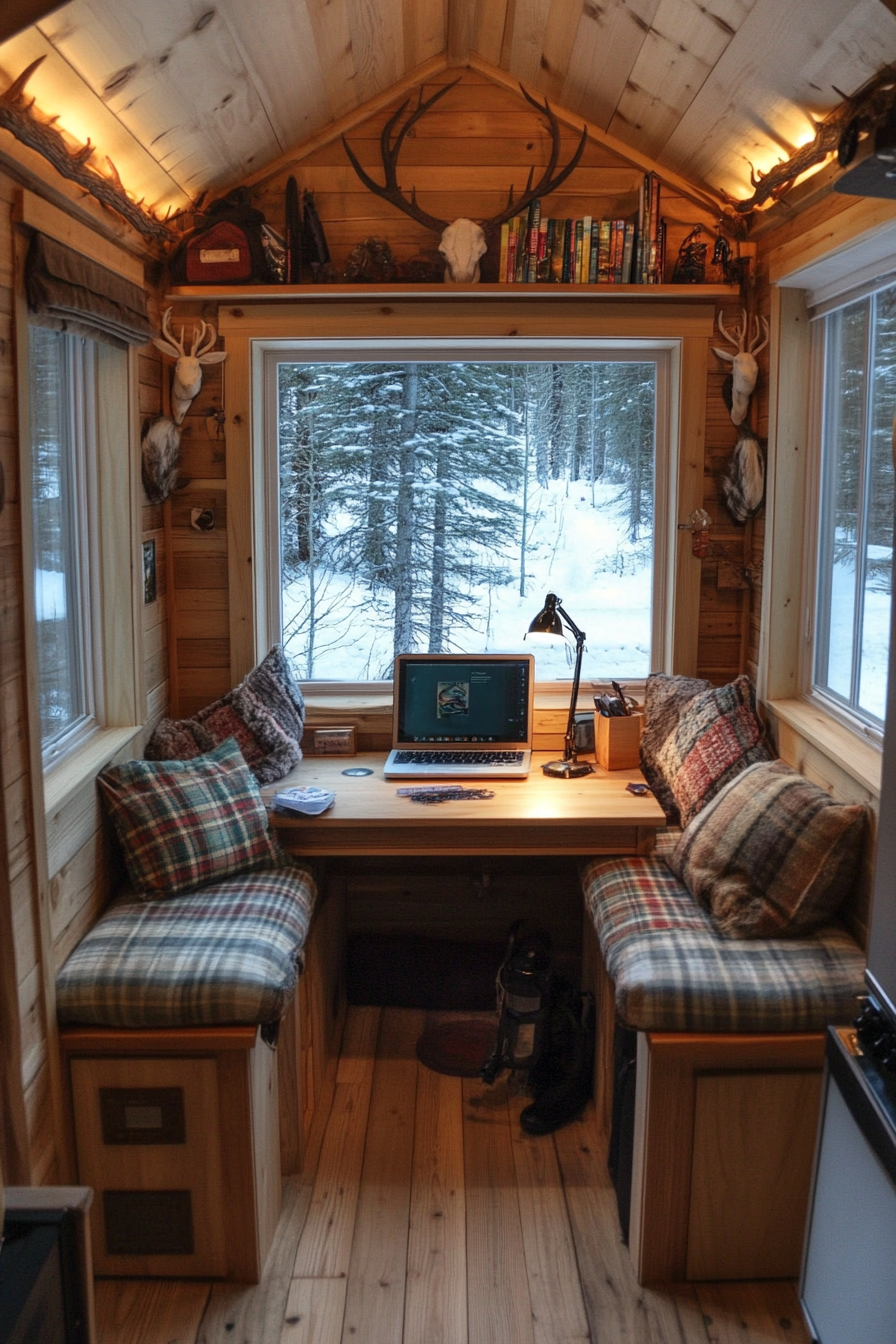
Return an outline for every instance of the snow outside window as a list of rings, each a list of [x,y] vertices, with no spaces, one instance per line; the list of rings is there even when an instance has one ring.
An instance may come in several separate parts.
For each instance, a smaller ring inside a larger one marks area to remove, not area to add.
[[[657,427],[662,358],[643,349],[620,356],[565,357],[537,362],[398,358],[388,362],[295,362],[279,353],[267,376],[276,380],[281,636],[301,678],[360,682],[389,678],[396,652],[525,652],[524,633],[552,590],[588,637],[582,676],[595,681],[641,679],[651,670],[657,584]],[[572,675],[573,647],[558,645],[535,649],[540,682],[568,679]]]
[[[49,764],[82,737],[93,726],[95,701],[93,669],[90,533],[91,481],[95,432],[95,362],[92,342],[39,327],[29,328],[30,412],[34,586],[37,649],[39,722],[45,764]]]
[[[896,289],[895,285],[828,314],[824,319],[822,453],[815,628],[814,689],[871,726],[881,726],[885,716],[892,577],[894,490],[892,445],[896,392]]]

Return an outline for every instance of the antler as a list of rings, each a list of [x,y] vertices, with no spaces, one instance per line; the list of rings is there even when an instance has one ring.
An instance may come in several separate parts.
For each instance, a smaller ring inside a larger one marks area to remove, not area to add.
[[[218,338],[214,325],[201,320],[200,326],[193,326],[193,339],[190,353],[192,357],[200,358],[214,347]],[[208,332],[208,338],[204,345],[202,341]]]
[[[172,308],[168,307],[163,314],[162,323],[162,331],[163,335],[177,350],[182,357],[186,354],[184,340],[184,328],[182,325],[180,341],[178,340],[171,329],[171,318]]]
[[[753,321],[755,324],[755,334],[751,340],[748,349],[751,354],[756,355],[765,348],[769,341],[769,323],[768,319],[764,317],[754,316]],[[763,327],[765,334],[765,338],[758,344],[761,338]]]
[[[521,93],[531,105],[548,117],[552,140],[552,152],[547,166],[538,182],[533,187],[532,182],[533,168],[529,173],[526,189],[518,202],[513,201],[513,187],[511,187],[507,208],[499,214],[482,222],[483,230],[490,231],[496,229],[515,215],[519,213],[537,198],[548,195],[555,190],[568,178],[578,165],[586,147],[588,134],[587,127],[583,128],[578,146],[569,162],[555,178],[554,174],[560,154],[560,129],[558,121],[546,98],[543,106],[520,85]]]
[[[342,141],[350,161],[360,179],[370,191],[388,201],[425,227],[441,233],[449,223],[428,214],[417,204],[415,187],[409,200],[403,193],[397,181],[397,164],[403,141],[411,127],[446,93],[458,83],[459,79],[439,89],[426,100],[422,95],[422,86],[418,93],[418,105],[398,132],[393,144],[392,136],[410,101],[406,99],[387,122],[380,136],[381,155],[385,172],[385,185],[381,186],[364,169],[343,135]],[[559,187],[579,164],[587,143],[587,127],[583,127],[579,144],[568,164],[555,176],[560,153],[560,127],[556,116],[546,98],[543,105],[520,85],[521,92],[530,104],[548,117],[552,141],[552,150],[548,164],[537,183],[532,185],[533,168],[529,174],[526,189],[518,202],[514,202],[512,185],[507,205],[502,213],[481,222],[485,231],[492,231],[527,207],[535,198],[548,195]]]
[[[743,308],[742,313],[742,319],[734,329],[734,335],[730,334],[724,326],[722,311],[717,314],[717,321],[720,332],[731,344],[735,346],[739,353],[743,353],[745,349],[745,340],[747,335],[748,323],[747,309]]]
[[[447,225],[448,221],[438,219],[422,210],[416,200],[416,189],[412,188],[410,201],[405,197],[397,181],[397,164],[403,142],[411,127],[441,98],[459,82],[459,78],[440,88],[426,100],[422,97],[422,85],[418,93],[418,105],[399,131],[393,145],[392,134],[409,104],[410,98],[404,101],[384,126],[380,139],[381,155],[385,172],[385,186],[380,186],[364,169],[343,135],[342,141],[351,164],[363,183],[370,191],[388,201],[425,227],[441,233]]]

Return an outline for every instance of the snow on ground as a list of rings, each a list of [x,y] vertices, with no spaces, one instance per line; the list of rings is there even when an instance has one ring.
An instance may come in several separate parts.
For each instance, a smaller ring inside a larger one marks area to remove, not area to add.
[[[597,484],[592,508],[590,483],[558,481],[531,491],[530,506],[535,519],[527,545],[525,597],[519,595],[519,550],[505,552],[500,559],[515,577],[509,584],[490,588],[483,583],[474,590],[479,617],[475,629],[455,629],[451,634],[451,652],[534,652],[539,680],[571,678],[574,645],[523,642],[529,624],[542,608],[546,592],[555,591],[574,622],[588,635],[582,676],[597,680],[643,677],[650,671],[651,601],[652,568],[649,536],[643,535],[634,547],[627,541],[624,505],[612,505],[620,486]],[[355,680],[377,679],[392,665],[392,593],[382,590],[377,594],[343,574],[317,572],[317,609],[319,616],[313,664],[314,679]],[[291,584],[283,593],[284,640],[301,676],[307,676],[307,633],[290,637],[290,626],[307,606],[308,586],[307,582]]]

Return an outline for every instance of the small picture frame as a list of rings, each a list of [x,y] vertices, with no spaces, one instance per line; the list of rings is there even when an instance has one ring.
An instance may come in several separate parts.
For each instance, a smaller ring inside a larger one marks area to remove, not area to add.
[[[142,546],[143,562],[143,596],[144,606],[153,603],[157,597],[156,558],[156,544],[154,538],[143,542]]]
[[[355,726],[335,727],[321,728],[305,728],[301,743],[303,756],[354,756],[356,752]]]

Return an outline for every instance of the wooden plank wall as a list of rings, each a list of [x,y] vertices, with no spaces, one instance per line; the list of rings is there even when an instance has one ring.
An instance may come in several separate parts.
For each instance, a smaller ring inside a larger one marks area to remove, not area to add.
[[[181,469],[192,485],[172,498],[171,517],[174,591],[171,606],[173,627],[172,713],[190,714],[229,688],[228,662],[226,539],[221,518],[226,495],[226,441],[213,416],[222,406],[221,366],[205,370],[203,385],[184,422]],[[412,129],[402,150],[400,182],[417,187],[421,204],[432,213],[452,218],[461,210],[476,218],[495,213],[505,204],[507,184],[513,180],[519,195],[531,167],[546,163],[551,141],[543,119],[519,97],[472,70],[464,70],[461,85]],[[388,240],[398,261],[435,250],[436,236],[364,188],[349,165],[342,143],[336,140],[252,188],[253,201],[275,228],[283,229],[286,179],[292,171],[300,187],[313,190],[338,274],[352,245],[371,234]],[[719,585],[719,563],[703,561],[698,674],[721,684],[743,668],[749,591]],[[547,216],[621,215],[635,210],[641,172],[597,144],[589,144],[579,168],[543,206]],[[721,399],[721,383],[728,369],[707,349],[707,440],[704,505],[719,525],[713,535],[742,567],[746,532],[731,522],[718,497],[717,476],[737,437]],[[699,222],[711,243],[714,222],[705,210],[671,190],[663,192],[662,209],[668,223],[667,280],[684,236]],[[354,128],[347,138],[364,166],[380,178],[379,138],[391,107]],[[175,309],[175,326],[201,318],[216,321],[216,303],[180,302]],[[216,532],[203,534],[190,530],[190,507],[207,507],[217,501]],[[561,162],[565,162],[577,144],[575,133],[564,129]],[[456,77],[457,71],[433,77],[426,89]],[[226,390],[227,364],[223,364],[223,386]]]
[[[14,283],[12,208],[16,183],[0,172],[0,457],[5,485],[5,504],[0,515],[0,788],[4,810],[13,943],[0,946],[0,973],[18,986],[18,1022],[0,1022],[2,1031],[18,1030],[25,1115],[24,1153],[15,1178],[23,1182],[48,1183],[63,1176],[54,1140],[47,1043],[40,969],[41,948],[26,705],[23,596],[26,569],[22,549],[19,491],[19,435],[16,406],[13,317]],[[85,789],[47,820],[47,835],[51,947],[45,951],[53,967],[59,966],[99,913],[119,876],[95,789]],[[160,507],[143,507],[143,539],[156,538],[158,593],[156,602],[144,606],[144,649],[149,728],[168,708],[166,572],[165,540]],[[151,345],[139,353],[139,409],[146,414],[159,413],[161,359]],[[2,1078],[3,1092],[14,1093],[15,1078]]]

